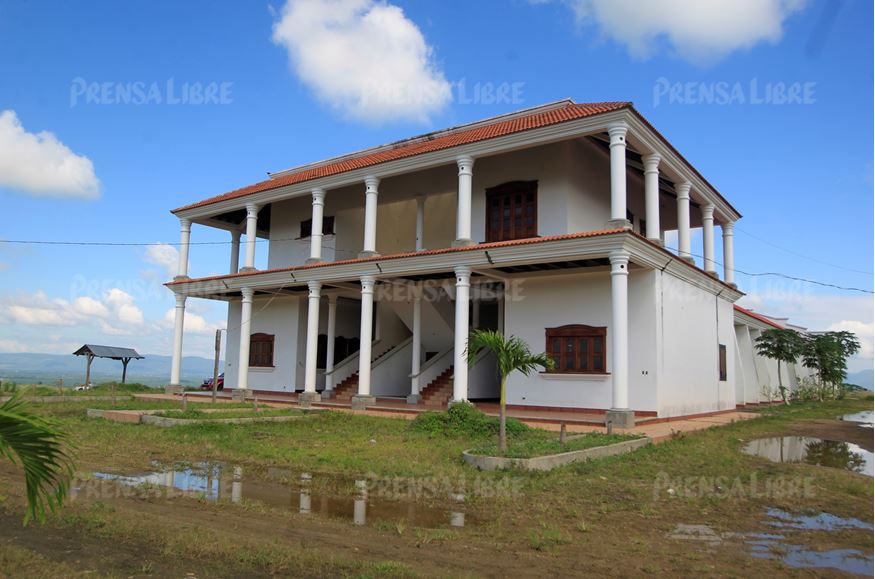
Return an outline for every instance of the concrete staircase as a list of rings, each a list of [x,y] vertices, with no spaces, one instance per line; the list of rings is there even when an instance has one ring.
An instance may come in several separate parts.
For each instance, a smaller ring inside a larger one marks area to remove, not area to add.
[[[340,402],[350,402],[352,397],[357,394],[359,377],[358,373],[355,373],[344,380],[335,388],[333,400]]]
[[[453,393],[453,379],[454,367],[451,366],[420,391],[421,397],[419,404],[430,409],[445,409]]]
[[[334,395],[333,400],[339,402],[351,402],[352,397],[358,394],[359,373],[356,372],[341,382],[334,390]],[[399,347],[396,345],[373,358],[371,363],[372,367],[376,361],[388,355]]]

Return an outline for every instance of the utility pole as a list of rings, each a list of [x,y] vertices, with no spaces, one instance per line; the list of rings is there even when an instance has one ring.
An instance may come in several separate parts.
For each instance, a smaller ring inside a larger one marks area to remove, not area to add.
[[[214,367],[212,387],[212,402],[215,403],[217,394],[217,386],[219,371],[219,365],[221,342],[221,329],[217,329],[216,332],[215,346]]]

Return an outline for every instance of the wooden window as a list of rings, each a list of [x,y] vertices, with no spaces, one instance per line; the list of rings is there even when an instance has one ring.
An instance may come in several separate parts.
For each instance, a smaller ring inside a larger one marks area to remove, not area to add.
[[[555,366],[551,372],[566,373],[606,373],[606,328],[574,324],[559,327],[546,329],[546,353],[554,360]]]
[[[719,381],[727,381],[727,353],[726,346],[720,343],[719,348]]]
[[[486,190],[486,241],[489,242],[528,238],[537,236],[537,181],[514,181],[490,188]]]
[[[274,347],[274,335],[262,333],[258,333],[250,335],[250,344],[249,367],[273,367]]]
[[[308,219],[301,222],[300,229],[300,238],[308,238],[312,236],[312,219]],[[325,216],[323,219],[323,235],[334,235],[334,216]]]

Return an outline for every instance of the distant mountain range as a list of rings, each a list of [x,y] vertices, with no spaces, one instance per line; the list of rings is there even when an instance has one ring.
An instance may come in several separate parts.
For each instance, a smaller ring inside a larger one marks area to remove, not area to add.
[[[86,362],[84,356],[26,353],[0,353],[0,379],[21,384],[38,383],[55,385],[62,377],[65,385],[82,384],[85,379]],[[127,381],[141,383],[154,386],[162,386],[168,383],[172,357],[146,354],[143,360],[133,360],[128,364]],[[213,375],[213,360],[199,357],[184,357],[182,363],[182,371],[180,379],[183,385],[196,385]],[[95,359],[91,368],[92,384],[121,379],[122,367],[121,362],[107,359]],[[220,372],[224,365],[220,360]]]
[[[847,374],[846,382],[850,384],[855,384],[869,390],[873,390],[873,386],[875,382],[875,370],[870,369]]]

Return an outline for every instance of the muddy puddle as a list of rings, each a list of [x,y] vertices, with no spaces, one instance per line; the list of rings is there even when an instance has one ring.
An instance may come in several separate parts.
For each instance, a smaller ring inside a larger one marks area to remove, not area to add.
[[[81,482],[74,487],[74,495],[96,497],[100,483],[109,482],[116,486],[136,488],[138,496],[156,490],[156,496],[187,496],[213,502],[224,501],[232,503],[255,502],[270,508],[295,512],[305,515],[347,520],[359,526],[377,522],[429,528],[459,528],[476,524],[478,519],[466,512],[466,498],[464,494],[451,491],[449,485],[433,484],[422,493],[393,492],[393,486],[373,477],[345,478],[328,475],[295,472],[285,469],[269,469],[265,477],[247,476],[243,467],[217,462],[200,462],[168,466],[156,465],[153,471],[123,474],[106,472],[93,472],[93,479]]]
[[[873,524],[853,518],[843,518],[827,513],[820,513],[816,515],[795,515],[779,509],[767,509],[764,524],[774,528],[776,532],[718,533],[710,525],[692,524],[679,524],[667,536],[672,539],[697,544],[707,548],[717,548],[725,542],[735,543],[740,540],[746,552],[755,558],[779,560],[789,567],[804,569],[832,569],[863,576],[873,576],[873,556],[856,549],[831,549],[821,550],[801,543],[817,541],[806,533],[814,531],[829,532],[857,531],[871,533]]]
[[[861,428],[873,428],[873,411],[862,411],[857,413],[847,414],[839,417],[838,420],[857,423]]]
[[[785,436],[757,439],[750,442],[742,450],[747,454],[764,458],[779,463],[803,463],[842,469],[873,477],[873,453],[852,443],[800,436]]]

